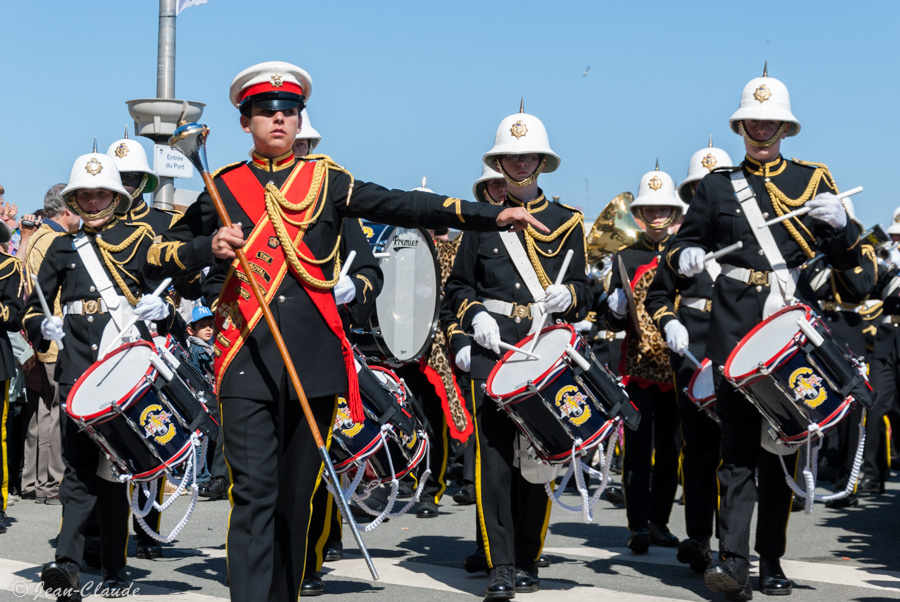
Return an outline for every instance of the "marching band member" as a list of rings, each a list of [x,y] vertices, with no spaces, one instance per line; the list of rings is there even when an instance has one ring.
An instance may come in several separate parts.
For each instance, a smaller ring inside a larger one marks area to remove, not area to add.
[[[19,261],[16,257],[0,251],[0,327],[4,331],[0,336],[0,390],[2,401],[0,408],[0,435],[3,439],[0,449],[0,509],[0,533],[5,533],[9,526],[6,513],[9,496],[9,466],[6,441],[9,412],[9,381],[16,373],[15,358],[9,338],[5,335],[6,331],[17,332],[20,328],[23,305],[19,294],[21,283],[22,269]],[[0,229],[0,243],[9,242],[12,233],[4,223]]]
[[[831,174],[824,165],[784,160],[779,151],[784,138],[798,134],[801,125],[791,112],[788,90],[782,82],[765,74],[752,80],[744,87],[739,108],[730,118],[731,129],[743,137],[747,155],[738,170],[714,172],[700,181],[689,212],[665,258],[670,268],[688,277],[703,272],[705,254],[741,241],[743,246],[720,260],[722,271],[715,284],[709,330],[716,333],[707,346],[707,355],[715,367],[717,410],[722,424],[723,460],[720,469],[720,536],[724,561],[707,569],[704,580],[711,591],[724,592],[729,600],[749,600],[753,596],[749,576],[749,528],[756,499],[769,500],[778,509],[759,513],[755,550],[760,554],[760,590],[767,594],[789,594],[792,586],[780,567],[792,497],[777,456],[761,448],[761,415],[718,371],[737,344],[757,323],[797,297],[812,305],[815,300],[804,277],[794,270],[822,249],[835,270],[852,270],[862,262],[858,228],[849,222]],[[804,204],[812,210],[808,214],[766,227],[757,227],[766,220],[790,212]],[[796,455],[785,458],[792,466]]]
[[[240,111],[241,128],[253,138],[252,160],[221,168],[214,177],[235,227],[222,228],[209,194],[204,192],[148,255],[150,274],[169,274],[214,265],[204,285],[207,299],[216,299],[216,371],[226,454],[233,480],[227,545],[230,592],[234,601],[267,599],[277,601],[297,598],[304,575],[310,503],[323,470],[316,445],[267,324],[259,322],[261,310],[239,279],[251,277],[232,265],[236,248],[245,247],[249,260],[263,273],[256,280],[271,296],[270,304],[296,366],[320,433],[329,433],[333,425],[338,394],[347,395],[351,419],[363,418],[351,348],[344,336],[332,293],[341,265],[335,260],[343,217],[359,217],[404,226],[449,226],[491,230],[511,225],[518,228],[538,222],[522,209],[499,209],[425,193],[392,191],[370,183],[356,182],[347,171],[327,158],[298,162],[292,149],[299,123],[299,113],[312,90],[307,72],[285,62],[267,62],[243,70],[232,82],[229,98]]]
[[[540,173],[556,171],[561,160],[551,148],[543,122],[521,110],[503,119],[497,130],[494,147],[483,156],[484,163],[503,174],[510,187],[505,206],[523,208],[537,216],[551,228],[549,236],[530,229],[516,235],[489,233],[464,235],[445,289],[446,299],[458,321],[458,328],[465,332],[474,331],[470,355],[476,443],[476,482],[477,510],[491,579],[485,593],[486,599],[510,599],[517,593],[538,591],[540,583],[535,562],[540,558],[551,506],[542,484],[528,482],[515,462],[518,431],[513,421],[486,396],[481,386],[500,357],[499,342],[515,343],[525,338],[539,322],[539,311],[575,322],[583,318],[591,301],[585,274],[583,216],[576,210],[548,201],[536,182]],[[575,255],[560,285],[552,284],[569,248]],[[530,461],[523,452],[521,462]]]
[[[696,368],[682,355],[685,348],[701,361],[705,358],[713,284],[718,273],[718,264],[711,260],[704,271],[692,277],[685,277],[670,269],[664,261],[660,266],[647,294],[645,305],[658,331],[663,334],[669,347],[682,433],[682,481],[687,538],[679,543],[677,559],[697,572],[704,572],[711,563],[710,539],[713,535],[718,493],[717,470],[720,459],[721,432],[718,424],[690,400],[685,393]],[[724,150],[713,147],[711,137],[709,146],[694,153],[690,160],[687,177],[678,187],[678,194],[682,201],[689,204],[701,179],[715,169],[732,168],[733,162]]]
[[[79,231],[55,238],[47,250],[38,275],[39,283],[48,300],[58,297],[65,317],[45,316],[36,292],[27,301],[24,326],[36,349],[43,351],[65,337],[64,346],[59,352],[55,375],[59,384],[60,398],[66,400],[76,380],[97,360],[103,332],[111,321],[120,324],[127,318],[126,303],[140,319],[159,321],[169,317],[169,309],[161,299],[142,295],[153,288],[142,276],[141,266],[153,235],[146,226],[126,223],[117,219],[114,212],[118,203],[128,203],[130,199],[112,159],[106,155],[94,152],[79,157],[74,163],[68,185],[61,193],[70,208],[82,218],[84,224]],[[112,482],[98,476],[100,453],[97,446],[73,419],[62,413],[64,475],[59,491],[64,511],[54,561],[44,566],[41,577],[45,591],[63,592],[59,600],[80,600],[79,585],[86,522],[96,502],[100,524],[103,589],[113,596],[128,589],[125,567],[128,532],[127,522],[129,510],[124,483]],[[105,288],[98,283],[112,280],[112,289]]]
[[[640,412],[641,420],[637,430],[625,432],[622,478],[630,537],[627,546],[637,554],[647,553],[650,543],[668,547],[678,545],[678,540],[667,527],[677,487],[678,455],[676,435],[679,426],[678,407],[671,376],[671,368],[665,344],[643,303],[660,261],[660,255],[669,236],[669,228],[682,217],[685,205],[676,197],[674,181],[667,173],[659,170],[657,162],[656,169],[641,176],[638,196],[630,207],[631,212],[646,228],[634,243],[614,256],[607,317],[608,329],[615,331],[624,329],[628,332],[623,345],[623,358],[620,369],[630,399]],[[631,307],[624,289],[627,285],[632,290],[635,306]],[[619,268],[619,257],[627,272],[627,282]]]

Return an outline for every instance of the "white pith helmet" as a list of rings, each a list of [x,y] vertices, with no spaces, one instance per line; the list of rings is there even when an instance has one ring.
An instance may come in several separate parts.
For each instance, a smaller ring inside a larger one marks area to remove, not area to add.
[[[301,127],[296,135],[295,139],[304,139],[308,140],[309,148],[309,153],[313,153],[312,152],[321,140],[321,135],[312,126],[306,109],[304,108],[301,112]]]
[[[152,193],[158,187],[158,176],[150,167],[145,150],[139,142],[128,138],[126,128],[125,137],[112,143],[107,151],[107,155],[112,158],[120,174],[127,172],[136,172],[143,173],[148,176],[147,184],[142,192]]]
[[[411,189],[413,191],[425,192],[434,194],[434,191],[426,187],[426,177],[423,177],[422,180],[421,186]]]
[[[787,136],[794,136],[798,134],[801,128],[800,123],[792,113],[789,93],[787,87],[780,80],[767,76],[767,64],[762,77],[752,79],[744,88],[741,97],[739,107],[730,119],[730,127],[736,133],[740,134],[737,123],[747,119],[788,122]]]
[[[891,234],[897,235],[900,234],[900,206],[894,212],[891,225],[887,228],[886,233],[890,235]]]
[[[726,151],[712,146],[712,137],[710,135],[709,146],[699,150],[693,154],[690,160],[686,179],[678,185],[677,193],[683,202],[689,203],[692,197],[690,184],[698,182],[709,173],[715,169],[734,166],[732,160]]]
[[[665,172],[659,170],[658,160],[656,169],[643,175],[640,182],[637,198],[632,202],[629,208],[635,218],[643,220],[639,210],[643,207],[652,206],[666,206],[674,208],[673,221],[678,219],[686,210],[687,206],[677,196],[673,179]]]
[[[482,163],[482,175],[477,179],[473,185],[473,196],[476,201],[485,202],[490,202],[485,196],[484,194],[487,182],[491,180],[505,180],[502,174],[498,172],[489,165]]]
[[[493,147],[483,157],[484,164],[494,168],[494,160],[508,154],[516,155],[538,153],[546,156],[546,163],[541,173],[549,173],[555,171],[559,166],[561,161],[558,155],[551,149],[547,132],[545,127],[541,120],[535,116],[524,113],[524,101],[520,105],[520,112],[510,115],[503,119],[498,127]]]
[[[61,197],[74,202],[74,192],[83,189],[103,188],[119,194],[118,204],[131,202],[131,197],[122,185],[120,174],[112,158],[105,154],[100,154],[95,151],[78,157],[75,161],[72,168],[67,186],[61,192]]]

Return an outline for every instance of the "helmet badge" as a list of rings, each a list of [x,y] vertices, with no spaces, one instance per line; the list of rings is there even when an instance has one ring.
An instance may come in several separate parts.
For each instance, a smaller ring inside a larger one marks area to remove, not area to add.
[[[516,137],[517,140],[522,137],[526,135],[528,131],[526,124],[519,120],[511,126],[510,131],[512,136]]]
[[[119,158],[123,158],[129,153],[129,149],[125,142],[121,142],[116,148],[114,152],[115,156]]]
[[[755,99],[761,103],[763,103],[771,97],[771,90],[764,83],[755,90],[753,95]]]
[[[283,87],[283,77],[280,73],[276,73],[270,77],[270,82],[273,87]]]
[[[648,185],[651,189],[655,191],[660,189],[663,185],[662,179],[655,175],[649,180]]]
[[[701,165],[709,171],[713,170],[717,164],[717,161],[715,157],[712,153],[708,153],[701,161]]]
[[[95,176],[101,172],[103,168],[102,164],[95,158],[91,158],[85,166],[86,172],[93,176]]]

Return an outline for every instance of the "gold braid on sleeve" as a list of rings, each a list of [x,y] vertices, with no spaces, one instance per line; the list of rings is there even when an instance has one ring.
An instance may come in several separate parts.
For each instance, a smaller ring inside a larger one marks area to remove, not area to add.
[[[552,283],[541,264],[540,257],[554,257],[564,248],[568,238],[583,221],[583,214],[576,213],[556,230],[548,235],[542,234],[529,225],[525,231],[526,250],[541,284],[545,288]],[[544,251],[538,247],[535,241],[548,244],[553,242],[562,237],[554,251]],[[582,228],[582,239],[583,237],[583,226]]]
[[[764,167],[765,186],[773,205],[775,211],[778,216],[784,215],[803,205],[815,195],[820,183],[824,179],[826,184],[837,192],[837,188],[827,167],[821,164],[793,160],[799,164],[816,167],[803,193],[796,199],[788,198],[771,180],[768,166]],[[810,247],[815,242],[815,237],[798,218],[782,222],[792,237],[801,248],[808,258],[815,257],[815,251]],[[812,242],[807,241],[798,229],[799,226]]]

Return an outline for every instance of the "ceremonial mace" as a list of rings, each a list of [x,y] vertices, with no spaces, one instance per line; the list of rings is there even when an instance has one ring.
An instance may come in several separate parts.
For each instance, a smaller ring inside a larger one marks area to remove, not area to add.
[[[334,484],[334,495],[338,498],[341,510],[348,519],[348,523],[363,555],[374,580],[378,581],[379,577],[356,524],[352,517],[348,502],[344,495],[324,441],[319,431],[300,380],[285,344],[283,337],[261,289],[255,279],[243,249],[239,248],[234,250],[241,267],[248,276],[247,281],[261,309],[287,369],[291,381],[298,395],[302,409],[323,461],[327,478]],[[207,191],[211,197],[220,220],[226,228],[232,228],[232,223],[208,168],[205,145],[209,130],[208,126],[198,123],[187,123],[179,126],[169,140],[170,147],[184,154],[200,172]]]

